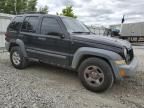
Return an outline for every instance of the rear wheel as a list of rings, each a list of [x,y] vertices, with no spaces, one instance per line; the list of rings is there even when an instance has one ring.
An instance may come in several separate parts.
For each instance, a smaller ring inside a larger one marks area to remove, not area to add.
[[[17,47],[12,47],[11,51],[10,52],[10,59],[13,66],[18,69],[22,69],[26,67],[28,63],[27,59],[25,58],[20,48],[21,47],[15,46]]]
[[[85,87],[89,90],[96,92],[102,92],[106,90],[112,86],[114,81],[113,73],[112,72],[111,68],[107,62],[101,59],[97,58],[89,58],[85,60],[84,60],[80,66],[78,72],[79,70],[79,77],[81,81],[84,86]]]

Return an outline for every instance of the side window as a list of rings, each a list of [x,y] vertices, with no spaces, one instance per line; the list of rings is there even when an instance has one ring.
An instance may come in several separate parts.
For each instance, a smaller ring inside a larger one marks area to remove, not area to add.
[[[39,18],[40,17],[26,17],[24,21],[22,26],[22,30],[21,31],[25,32],[29,32],[36,33],[36,30],[38,26]]]
[[[26,32],[27,32],[27,28],[29,17],[26,17],[22,25],[22,27],[21,31]]]
[[[45,17],[45,19],[44,17],[42,22],[41,29],[41,34],[48,35],[59,35],[61,33],[61,29],[59,24],[56,19],[52,18]]]
[[[19,30],[21,27],[22,21],[22,17],[21,16],[17,16],[17,18],[16,16],[10,24],[8,28],[8,31],[19,31]]]

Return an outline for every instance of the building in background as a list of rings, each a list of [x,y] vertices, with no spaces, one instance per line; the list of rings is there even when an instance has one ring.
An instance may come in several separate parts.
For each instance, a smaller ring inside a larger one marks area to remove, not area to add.
[[[0,14],[0,47],[4,47],[5,41],[5,35],[4,35],[6,31],[7,27],[9,24],[11,20],[14,16],[12,15],[1,13]]]

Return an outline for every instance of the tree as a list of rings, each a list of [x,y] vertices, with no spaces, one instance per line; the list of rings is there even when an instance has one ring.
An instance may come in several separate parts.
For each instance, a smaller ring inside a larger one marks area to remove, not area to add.
[[[48,6],[43,6],[45,7],[40,7],[38,11],[40,12],[47,13],[48,13]]]
[[[63,9],[62,12],[63,13],[58,14],[60,13],[56,13],[57,15],[61,15],[70,17],[77,18],[77,16],[75,16],[73,11],[72,6],[65,6],[67,7]]]
[[[28,0],[27,3],[28,1],[27,10],[28,11],[36,11],[37,9],[36,10],[37,0]]]
[[[9,13],[7,12],[11,13],[9,12],[14,11],[14,4],[12,7],[12,2],[13,2],[15,1],[13,0],[12,1],[11,3],[9,0],[4,0],[6,1],[2,0],[0,2],[0,11],[2,12]],[[12,10],[12,8],[13,8],[13,9]]]
[[[15,14],[23,11],[26,9],[27,9],[28,0],[1,0],[0,3],[0,12],[11,14]]]
[[[14,0],[14,2],[12,3],[10,8],[14,10],[10,13],[15,14],[16,14],[26,11],[28,7],[28,2],[27,4],[28,0]],[[10,11],[6,12],[9,13],[9,12]],[[11,1],[12,0],[10,0],[10,1]],[[7,8],[7,7],[6,6],[6,8]]]
[[[11,14],[15,14],[23,12],[34,12],[39,11],[39,9],[38,11],[36,7],[37,3],[37,0],[0,0],[0,12]],[[45,6],[44,8],[41,8],[41,12],[42,11],[46,12],[48,9],[49,8]]]
[[[0,0],[0,12],[4,10],[5,2],[4,0]]]

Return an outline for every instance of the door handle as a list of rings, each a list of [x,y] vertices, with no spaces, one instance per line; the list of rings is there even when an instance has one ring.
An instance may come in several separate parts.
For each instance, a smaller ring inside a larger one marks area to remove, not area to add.
[[[63,35],[60,36],[62,40],[63,39],[66,37]]]
[[[24,35],[23,34],[19,34],[19,37],[23,37]]]
[[[47,39],[43,37],[38,37],[38,40],[42,40],[45,41]]]

